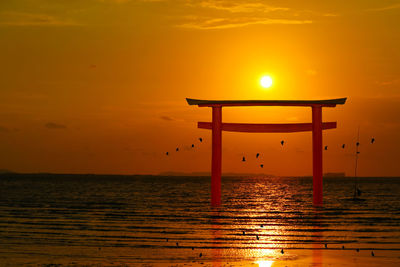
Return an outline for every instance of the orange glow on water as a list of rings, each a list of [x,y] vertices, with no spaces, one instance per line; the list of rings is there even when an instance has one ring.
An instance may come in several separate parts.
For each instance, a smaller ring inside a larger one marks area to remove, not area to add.
[[[274,261],[257,261],[254,263],[258,264],[259,267],[271,267],[273,265]]]

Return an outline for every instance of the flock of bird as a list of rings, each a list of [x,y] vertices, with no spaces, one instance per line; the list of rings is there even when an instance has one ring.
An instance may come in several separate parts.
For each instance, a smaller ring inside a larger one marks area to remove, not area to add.
[[[361,152],[357,150],[360,144],[358,140],[356,143],[357,149],[356,154],[358,154]],[[372,144],[375,142],[375,138],[373,136],[370,141],[371,145]],[[280,143],[282,147],[284,146],[285,142],[285,140],[281,140]],[[256,153],[255,157],[257,158],[255,159],[259,159],[260,155],[260,153]],[[244,155],[242,158],[242,162],[246,162],[246,158]],[[203,138],[201,137],[200,137],[197,139],[201,142],[203,142]],[[326,144],[324,147],[324,150],[328,150],[328,146]],[[347,144],[342,144],[342,149],[345,149],[346,145]],[[259,164],[260,168],[263,168],[264,166],[264,164]],[[179,152],[179,147],[176,147],[175,151],[178,152]],[[194,148],[195,146],[195,144],[191,144],[191,148]],[[167,157],[169,154],[168,150],[165,154],[166,154]]]
[[[197,139],[201,142],[203,142],[203,138],[201,137],[200,137]],[[195,146],[195,145],[193,142],[191,145],[191,148],[194,148]],[[179,152],[179,147],[176,147],[175,151],[178,152]],[[166,156],[170,155],[169,154],[168,150],[166,153],[165,151]]]

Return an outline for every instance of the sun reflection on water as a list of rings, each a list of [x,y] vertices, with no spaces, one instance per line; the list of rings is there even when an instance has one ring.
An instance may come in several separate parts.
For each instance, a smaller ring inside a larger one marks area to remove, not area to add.
[[[257,261],[254,263],[258,264],[259,267],[271,267],[274,262],[275,261]]]

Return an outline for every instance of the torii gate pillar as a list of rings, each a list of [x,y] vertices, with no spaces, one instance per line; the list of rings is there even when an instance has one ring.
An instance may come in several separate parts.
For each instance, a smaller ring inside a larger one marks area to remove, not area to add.
[[[222,106],[213,106],[212,109],[212,149],[211,184],[211,202],[212,206],[219,206],[221,203],[221,172],[222,150]]]
[[[312,133],[313,165],[313,205],[322,205],[323,197],[323,179],[322,181],[323,170],[322,163],[323,165],[322,156],[322,106],[312,106]]]

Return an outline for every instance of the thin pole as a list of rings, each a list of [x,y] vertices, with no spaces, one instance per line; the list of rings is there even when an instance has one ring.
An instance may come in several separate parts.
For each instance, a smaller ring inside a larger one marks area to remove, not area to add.
[[[322,162],[323,164],[322,157],[322,107],[316,105],[312,107],[312,124],[313,156],[313,204],[319,206],[317,205],[322,205],[323,199],[323,176],[322,178],[323,173]]]
[[[222,149],[222,106],[213,106],[212,109],[212,149],[211,184],[211,206],[221,206],[221,171]]]
[[[358,181],[357,176],[358,158],[359,150],[358,151],[359,145],[359,140],[360,128],[358,125],[357,141],[356,145],[355,162],[355,171],[354,175],[355,179],[354,192],[354,198],[358,197],[357,196],[357,185]]]

